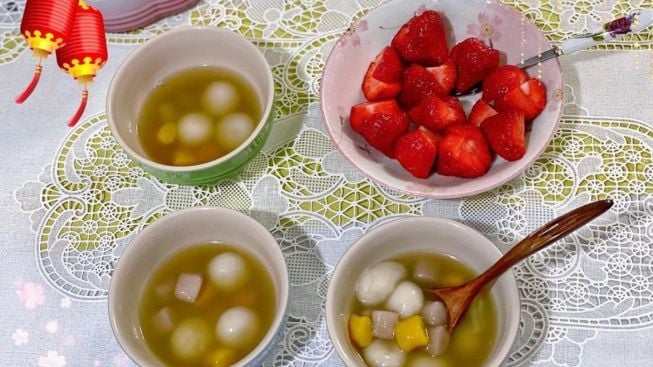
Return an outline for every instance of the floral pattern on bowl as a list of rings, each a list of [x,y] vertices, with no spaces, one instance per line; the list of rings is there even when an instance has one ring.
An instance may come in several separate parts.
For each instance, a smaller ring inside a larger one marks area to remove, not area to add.
[[[355,48],[359,47],[361,43],[361,39],[360,35],[368,30],[367,21],[363,20],[362,21],[354,22],[350,27],[338,40],[338,44],[344,47],[349,44]]]
[[[467,35],[492,42],[495,41],[499,41],[501,37],[500,31],[502,23],[502,18],[498,15],[491,17],[485,12],[480,12],[478,15],[478,23],[471,23],[467,25]]]
[[[452,0],[391,0],[372,10],[346,31],[334,47],[325,66],[322,80],[321,105],[325,124],[334,144],[350,162],[371,179],[409,194],[434,198],[455,198],[468,196],[484,192],[500,186],[524,172],[543,152],[555,133],[562,111],[563,99],[559,95],[563,85],[561,64],[556,60],[550,60],[528,70],[531,76],[540,78],[547,87],[547,107],[535,121],[527,139],[528,148],[525,157],[515,162],[508,162],[498,157],[487,175],[474,179],[464,179],[433,174],[429,179],[416,179],[401,167],[398,162],[369,147],[362,137],[355,133],[349,125],[348,112],[351,106],[365,101],[360,86],[369,63],[390,41],[401,25],[417,14],[427,9],[439,11],[444,17],[450,48],[456,43],[472,36],[476,36],[490,43],[502,52],[503,62],[514,64],[551,48],[551,44],[537,27],[515,10],[506,6],[495,0],[469,0],[464,2]],[[461,98],[461,102],[467,113],[479,95]]]

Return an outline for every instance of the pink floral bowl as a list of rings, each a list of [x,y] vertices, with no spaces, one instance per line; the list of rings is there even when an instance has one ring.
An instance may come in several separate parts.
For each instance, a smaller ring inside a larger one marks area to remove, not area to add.
[[[388,158],[368,145],[363,138],[352,130],[349,123],[349,113],[351,106],[365,101],[361,88],[361,82],[369,64],[380,51],[389,44],[401,25],[415,15],[428,9],[436,10],[444,16],[450,47],[469,37],[477,37],[486,41],[491,41],[494,47],[502,52],[504,63],[517,64],[524,58],[538,55],[552,47],[542,32],[532,23],[515,10],[495,0],[391,0],[372,10],[351,26],[338,41],[329,56],[322,76],[321,106],[326,127],[334,144],[350,162],[370,178],[380,183],[413,195],[440,199],[465,197],[491,190],[509,181],[524,172],[544,151],[556,131],[562,111],[564,87],[560,63],[555,59],[544,62],[527,70],[532,77],[539,76],[547,88],[547,105],[542,113],[533,123],[527,138],[527,151],[523,158],[514,162],[509,162],[497,157],[488,173],[480,178],[465,179],[434,174],[426,179],[417,179],[401,167],[397,161]],[[468,114],[479,95],[461,98],[461,103]]]

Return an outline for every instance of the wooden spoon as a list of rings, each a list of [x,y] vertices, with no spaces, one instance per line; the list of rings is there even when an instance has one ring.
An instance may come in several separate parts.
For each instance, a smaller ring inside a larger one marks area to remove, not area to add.
[[[426,293],[437,297],[445,304],[448,314],[448,327],[449,333],[453,330],[467,310],[473,300],[484,287],[484,286],[493,281],[509,269],[524,259],[554,243],[579,228],[583,226],[609,209],[613,204],[613,200],[601,200],[580,207],[550,222],[531,234],[516,245],[487,270],[475,278],[461,285],[453,287],[425,289]]]

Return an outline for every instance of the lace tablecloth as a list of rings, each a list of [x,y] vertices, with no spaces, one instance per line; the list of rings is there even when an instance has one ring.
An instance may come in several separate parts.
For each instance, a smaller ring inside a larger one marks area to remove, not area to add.
[[[130,34],[109,34],[110,61],[92,85],[90,104],[83,122],[70,131],[64,124],[76,106],[80,90],[49,58],[41,84],[28,102],[18,107],[12,99],[29,80],[34,62],[18,33],[23,1],[0,1],[0,156],[2,160],[0,188],[0,366],[121,366],[132,365],[113,337],[107,318],[107,289],[113,268],[125,247],[140,229],[169,212],[190,206],[217,205],[248,212],[274,234],[285,254],[291,277],[291,305],[285,335],[265,364],[271,366],[342,366],[331,345],[324,322],[324,299],[331,272],[344,249],[371,227],[407,214],[453,218],[477,228],[503,250],[549,219],[596,198],[612,197],[617,203],[608,214],[515,270],[522,300],[520,333],[506,366],[653,366],[653,206],[653,36],[650,32],[562,59],[566,86],[560,96],[566,103],[562,126],[544,155],[523,175],[497,190],[460,200],[442,201],[413,198],[366,180],[335,151],[323,129],[318,106],[319,77],[327,54],[340,34],[379,0],[203,0],[193,9]],[[276,123],[267,146],[238,178],[210,186],[190,187],[165,184],[144,173],[120,150],[107,127],[103,106],[108,83],[123,58],[138,45],[166,29],[187,24],[220,26],[243,34],[259,47],[271,65],[276,84]],[[605,21],[624,13],[630,7],[653,7],[652,0],[504,0],[534,21],[554,43],[574,34],[595,30]],[[480,16],[479,25],[502,21]],[[470,36],[480,27],[469,27]]]

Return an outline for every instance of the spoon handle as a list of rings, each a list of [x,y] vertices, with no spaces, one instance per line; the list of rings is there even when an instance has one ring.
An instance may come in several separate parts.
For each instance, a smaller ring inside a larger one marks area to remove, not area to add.
[[[568,54],[589,48],[600,43],[613,41],[622,35],[639,32],[653,24],[653,9],[638,9],[630,12],[628,15],[605,24],[602,31],[595,33],[582,35],[563,41],[560,46],[561,54]]]
[[[613,200],[600,200],[580,207],[548,223],[522,240],[510,250],[498,261],[486,271],[474,280],[474,288],[480,290],[487,284],[524,259],[561,239],[577,229],[583,226],[606,211],[611,208],[613,204]]]
[[[632,11],[627,15],[604,24],[603,29],[599,32],[583,34],[565,40],[559,45],[528,59],[516,66],[522,69],[526,69],[550,59],[584,50],[599,44],[616,40],[623,35],[637,33],[647,28],[653,24],[653,9],[638,9]]]

